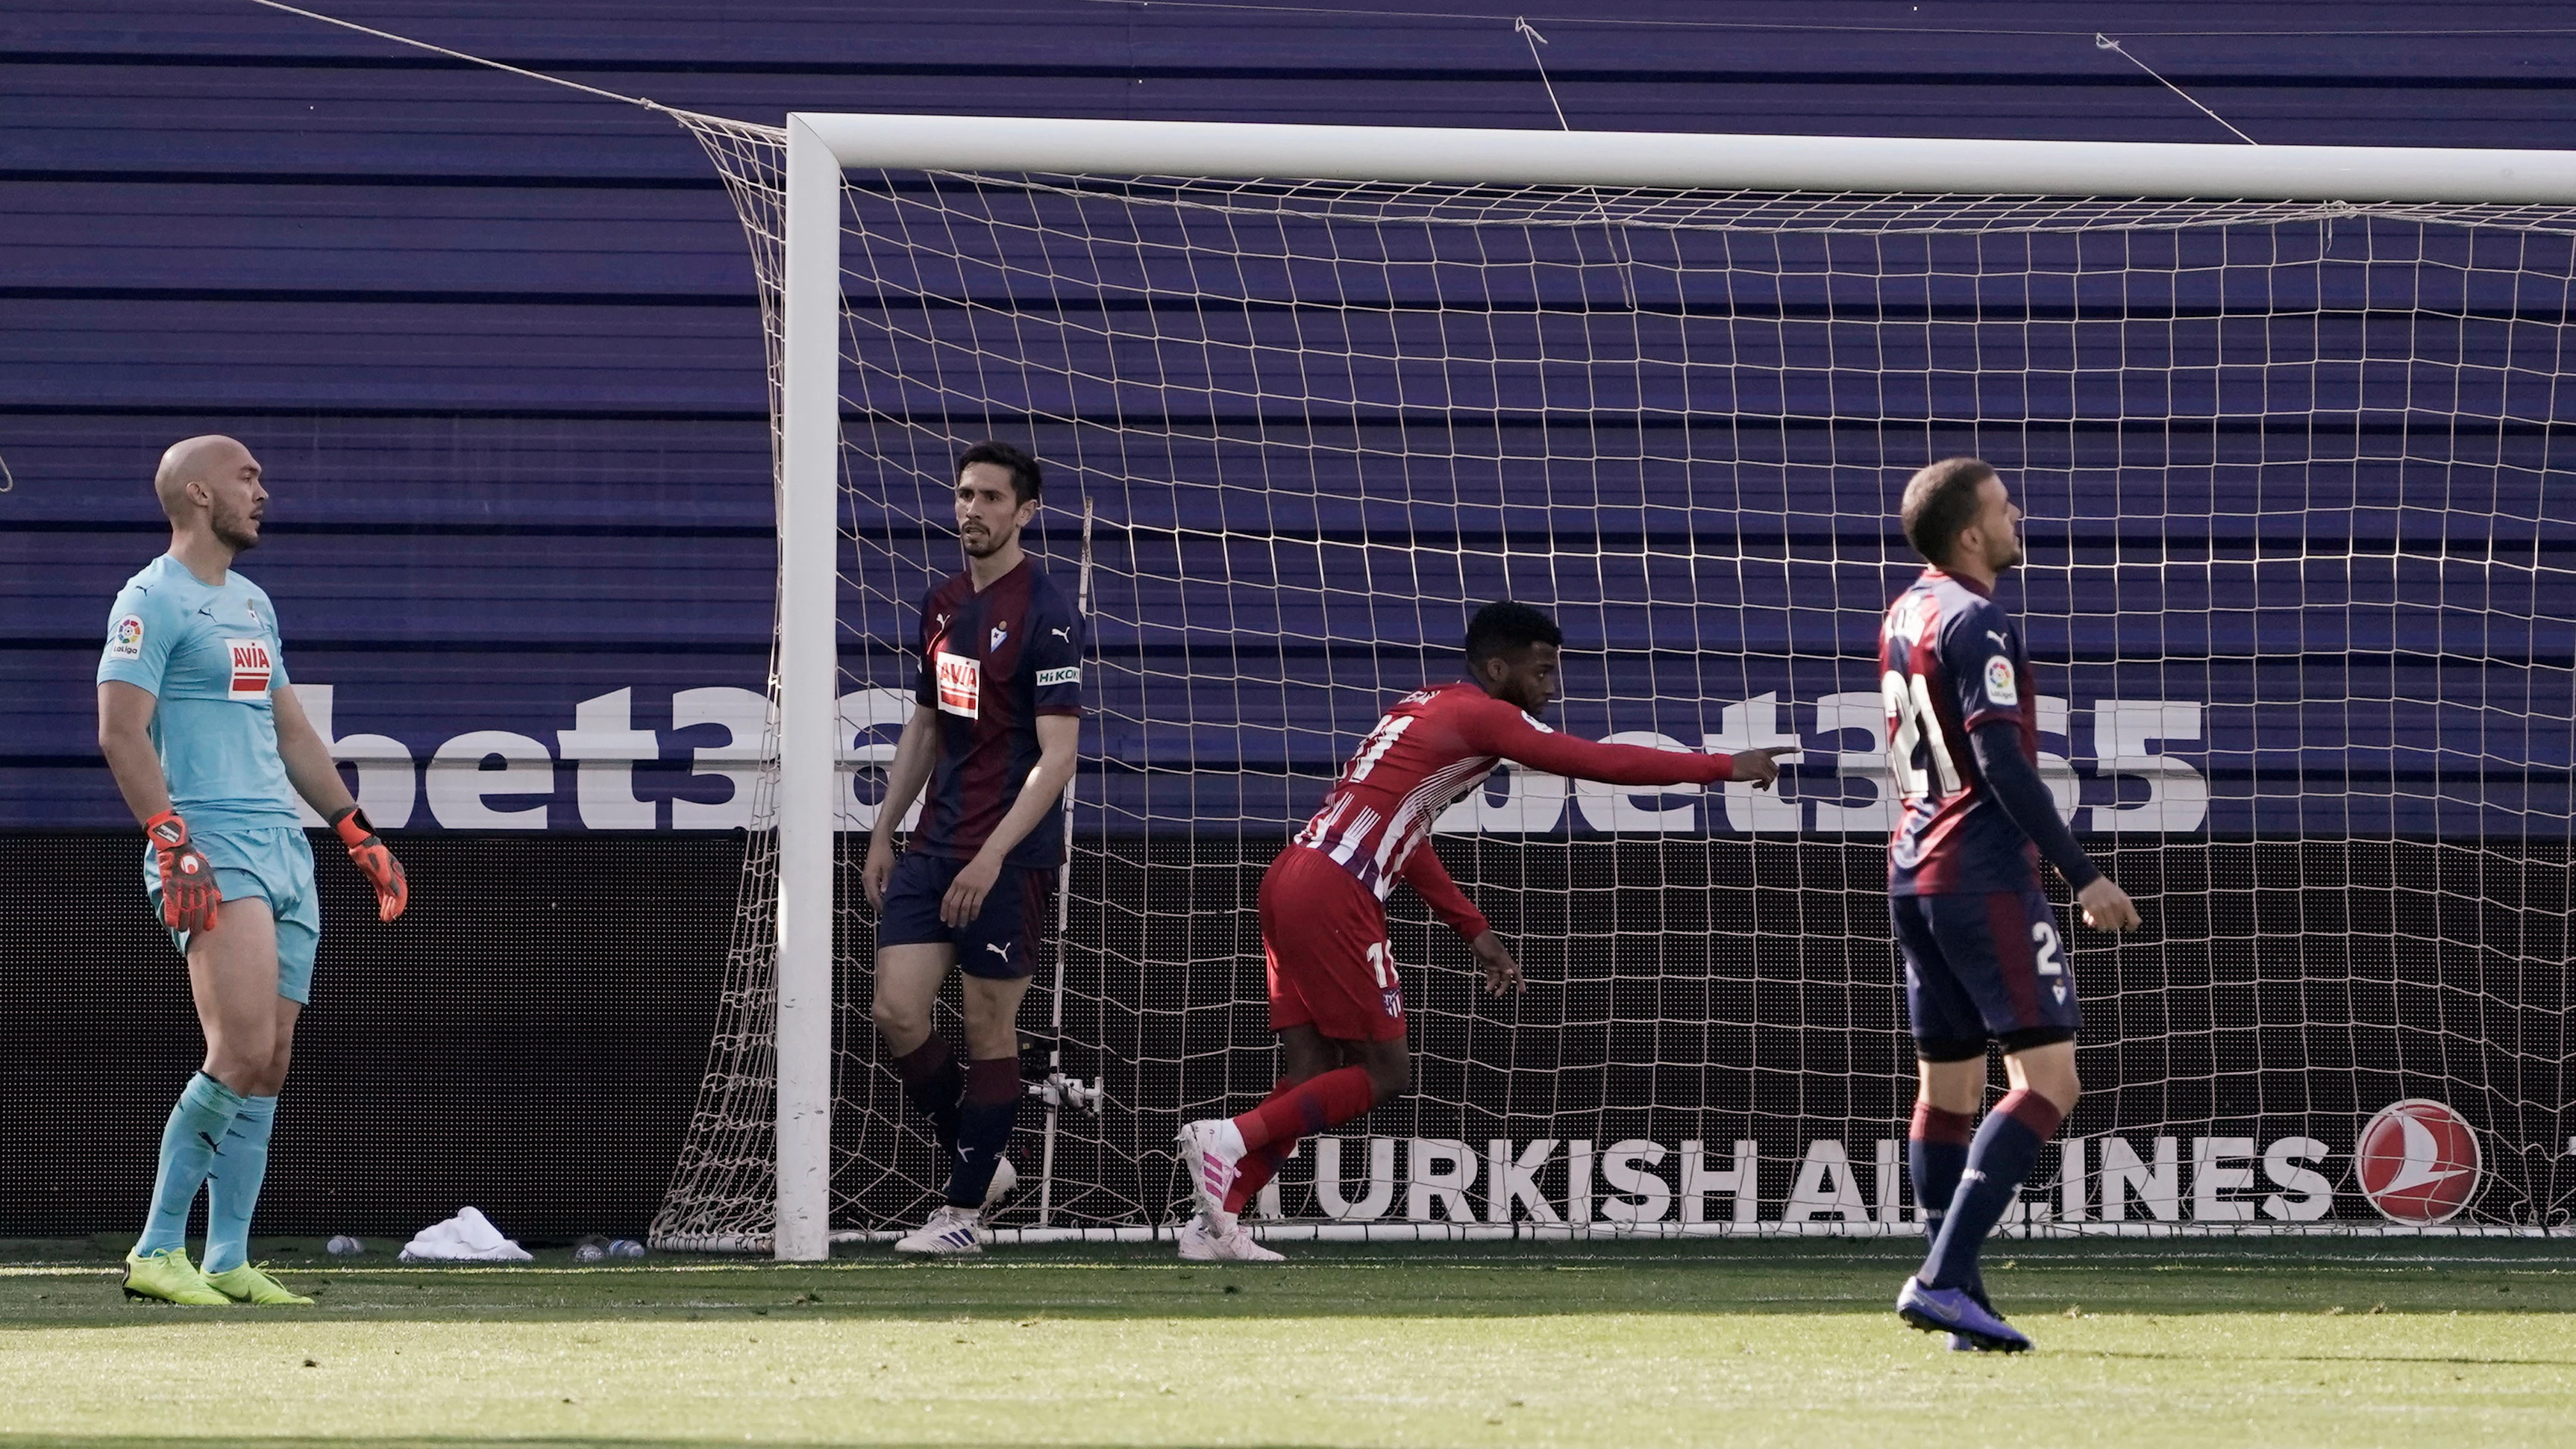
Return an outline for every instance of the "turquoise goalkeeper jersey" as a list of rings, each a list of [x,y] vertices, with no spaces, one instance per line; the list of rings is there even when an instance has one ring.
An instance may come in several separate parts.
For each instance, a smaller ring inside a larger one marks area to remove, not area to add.
[[[220,586],[208,587],[166,553],[130,579],[115,600],[96,680],[130,683],[154,694],[158,702],[150,730],[174,806],[195,831],[298,825],[295,801],[278,749],[270,694],[288,683],[272,605],[263,590],[235,571]]]

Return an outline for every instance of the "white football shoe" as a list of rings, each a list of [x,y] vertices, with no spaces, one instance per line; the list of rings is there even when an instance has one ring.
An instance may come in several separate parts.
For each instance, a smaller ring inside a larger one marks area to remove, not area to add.
[[[943,1204],[932,1213],[923,1227],[900,1239],[893,1246],[897,1254],[937,1255],[971,1255],[983,1252],[983,1242],[978,1233],[979,1210]]]
[[[1237,1220],[1229,1230],[1220,1233],[1210,1228],[1206,1216],[1194,1217],[1177,1235],[1179,1256],[1183,1261],[1208,1262],[1272,1263],[1285,1261],[1284,1255],[1267,1248],[1256,1241],[1250,1229]]]
[[[1192,1188],[1200,1209],[1220,1225],[1234,1217],[1225,1211],[1223,1203],[1239,1175],[1240,1161],[1247,1151],[1240,1133],[1229,1119],[1207,1119],[1186,1123],[1178,1134],[1177,1143],[1190,1175]]]

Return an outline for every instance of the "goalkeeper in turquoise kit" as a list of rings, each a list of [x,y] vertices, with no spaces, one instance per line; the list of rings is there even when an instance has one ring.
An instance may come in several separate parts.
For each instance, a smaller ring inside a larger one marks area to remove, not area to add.
[[[265,593],[229,566],[257,543],[267,497],[258,461],[235,439],[210,435],[176,443],[162,457],[154,488],[173,529],[170,549],[127,582],[113,605],[97,681],[100,744],[121,793],[148,836],[142,884],[183,955],[207,1049],[203,1065],[182,1090],[163,1133],[153,1197],[142,1235],[125,1262],[127,1295],[184,1304],[307,1304],[246,1258],[250,1219],[265,1175],[270,1132],[300,1010],[309,998],[319,927],[311,852],[294,804],[298,795],[329,822],[377,894],[380,919],[394,920],[408,901],[404,873],[357,807],[288,685],[275,614]],[[202,1269],[186,1255],[183,1234],[201,1186],[208,1196],[208,1230]]]

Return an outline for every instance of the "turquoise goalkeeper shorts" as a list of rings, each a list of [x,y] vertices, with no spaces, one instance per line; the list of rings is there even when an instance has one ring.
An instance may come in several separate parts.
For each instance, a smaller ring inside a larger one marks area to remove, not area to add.
[[[259,897],[267,902],[275,919],[277,940],[278,994],[301,1005],[309,1002],[319,934],[313,855],[305,831],[295,826],[212,830],[191,835],[191,841],[208,859],[224,901]],[[157,919],[160,913],[159,873],[154,851],[147,845],[143,862],[145,889]],[[189,933],[173,929],[171,936],[184,956]]]

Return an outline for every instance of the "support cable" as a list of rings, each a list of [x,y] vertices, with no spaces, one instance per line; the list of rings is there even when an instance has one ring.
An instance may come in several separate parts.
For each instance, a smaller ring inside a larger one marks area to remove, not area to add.
[[[749,126],[773,133],[783,141],[784,127],[771,127],[666,105],[644,97],[632,96],[441,46],[273,0],[249,0],[253,4],[462,61],[685,119],[736,127]]]
[[[2098,32],[2093,37],[2096,48],[2113,52],[2128,60],[2152,78],[2249,145],[2260,146],[2259,142],[2125,49],[2120,41]]]

